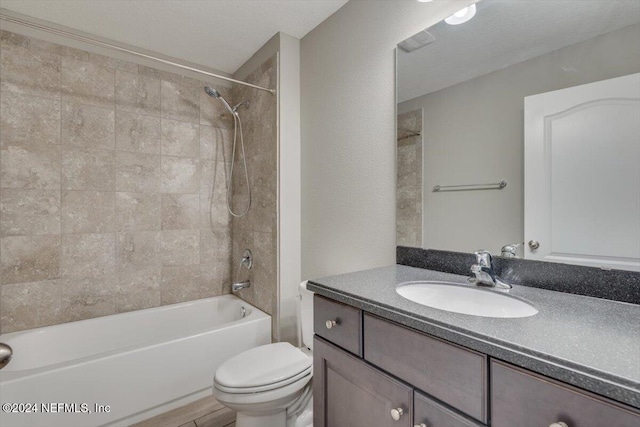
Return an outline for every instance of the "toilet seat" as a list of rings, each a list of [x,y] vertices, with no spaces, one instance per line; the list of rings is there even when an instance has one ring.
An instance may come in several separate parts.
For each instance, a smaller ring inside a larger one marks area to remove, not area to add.
[[[311,376],[312,366],[312,358],[297,348],[288,343],[274,343],[250,349],[230,359],[221,365],[216,372],[214,379],[214,386],[217,390],[231,394],[247,394],[271,391],[284,387]]]

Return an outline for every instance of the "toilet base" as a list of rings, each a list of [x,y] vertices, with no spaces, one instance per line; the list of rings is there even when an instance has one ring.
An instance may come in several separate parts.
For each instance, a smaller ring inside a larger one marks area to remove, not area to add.
[[[260,415],[258,416],[241,413],[237,413],[236,423],[236,427],[282,427],[286,426],[286,409],[277,413],[268,415]]]

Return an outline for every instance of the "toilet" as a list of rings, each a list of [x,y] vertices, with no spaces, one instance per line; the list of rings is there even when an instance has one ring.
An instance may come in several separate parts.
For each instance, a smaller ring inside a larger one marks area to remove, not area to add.
[[[216,370],[213,383],[213,395],[221,403],[237,412],[236,427],[312,427],[312,390],[311,386],[312,370],[313,314],[313,292],[306,290],[306,282],[299,284],[299,318],[302,334],[303,347],[298,348],[286,342],[274,343],[253,348],[239,354],[226,361]]]

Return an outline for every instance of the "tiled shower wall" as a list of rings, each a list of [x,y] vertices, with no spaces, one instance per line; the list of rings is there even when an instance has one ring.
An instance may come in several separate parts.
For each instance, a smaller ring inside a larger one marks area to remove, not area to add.
[[[252,286],[238,293],[241,297],[262,310],[272,315],[272,335],[275,340],[280,340],[277,322],[278,283],[277,270],[277,188],[278,184],[277,169],[277,97],[269,93],[235,85],[233,91],[234,102],[249,101],[250,107],[239,109],[244,131],[245,145],[251,190],[251,208],[245,217],[232,219],[233,248],[232,255],[232,278],[236,281],[250,279]],[[264,87],[273,88],[277,87],[277,56],[273,56],[247,77],[245,81]],[[244,168],[241,162],[237,161],[234,168],[234,188],[233,204],[235,212],[242,212],[246,208],[249,198],[244,176]],[[249,271],[238,268],[244,249],[251,249],[255,266]]]
[[[397,246],[422,247],[423,178],[423,160],[422,156],[423,150],[423,109],[418,109],[398,115],[397,150],[397,160],[396,225]]]
[[[4,333],[202,298],[229,292],[232,242],[231,221],[225,202],[225,162],[230,160],[233,121],[220,102],[204,95],[202,81],[2,31],[0,43],[0,330]],[[260,95],[238,91],[238,96],[252,98],[251,110],[245,110],[248,148],[252,154],[252,168],[263,171],[252,177],[257,188],[276,178],[275,161],[275,135],[275,96],[265,93],[273,103],[268,126],[258,126],[261,103]],[[239,246],[255,245],[257,283],[269,283],[268,299],[256,285],[246,298],[273,313],[273,259],[259,254],[273,249],[276,233],[273,213],[254,213],[245,220],[253,237]],[[276,205],[273,199],[255,198],[256,212]],[[259,141],[264,138],[269,144],[266,152]],[[268,83],[275,87],[275,78],[268,77]],[[258,72],[256,81],[265,78]]]

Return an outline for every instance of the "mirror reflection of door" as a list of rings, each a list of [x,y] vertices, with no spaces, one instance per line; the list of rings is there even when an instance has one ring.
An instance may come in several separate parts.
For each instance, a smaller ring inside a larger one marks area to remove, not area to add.
[[[423,190],[421,227],[415,228],[423,237],[411,244],[399,237],[413,235],[406,227],[408,222],[399,221],[398,244],[434,249],[464,252],[486,249],[499,256],[504,245],[518,244],[517,257],[529,256],[528,240],[538,239],[542,250],[549,245],[545,237],[525,237],[525,189],[524,104],[527,97],[633,74],[640,73],[640,3],[618,0],[596,0],[581,2],[577,12],[575,1],[499,0],[483,0],[477,3],[476,14],[471,20],[456,26],[443,21],[425,30],[430,37],[420,36],[424,46],[410,52],[402,50],[403,43],[397,48],[397,115],[422,109],[422,184]],[[434,191],[435,186],[497,183],[504,181],[509,185],[498,189],[494,186]],[[559,215],[553,224],[559,229],[568,231],[575,221]],[[546,261],[577,263],[586,262],[575,257],[544,257]],[[615,237],[610,234],[600,237],[616,247]],[[398,206],[398,220],[405,218],[402,211],[407,205]],[[621,263],[612,268],[625,268]]]
[[[524,255],[528,258],[640,271],[640,73],[527,97],[525,101],[525,240],[535,240],[540,244],[536,250],[526,246]]]

